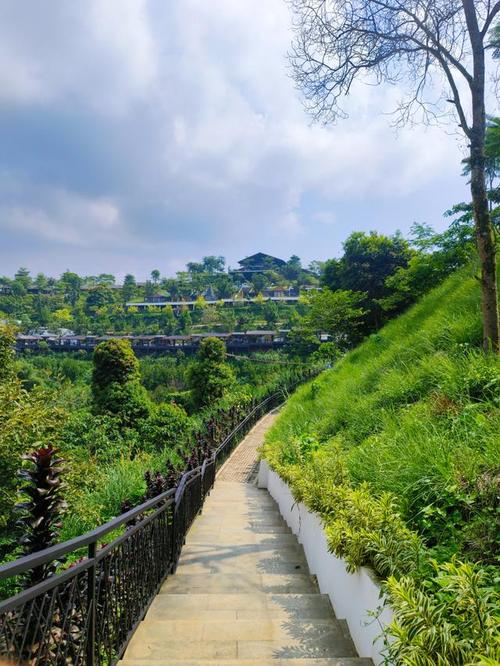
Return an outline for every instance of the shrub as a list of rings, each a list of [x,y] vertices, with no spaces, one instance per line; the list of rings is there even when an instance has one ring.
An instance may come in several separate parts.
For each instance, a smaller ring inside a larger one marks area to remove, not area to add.
[[[12,368],[11,340],[9,332],[0,332],[0,349],[3,349],[3,378],[0,382],[0,477],[2,481],[2,491],[0,495],[0,557],[4,556],[15,545],[11,538],[14,519],[13,511],[16,500],[17,482],[16,473],[21,467],[22,455],[35,448],[40,448],[49,442],[57,446],[60,442],[61,429],[67,418],[66,412],[57,404],[55,395],[50,391],[38,388],[30,392],[23,389]]]
[[[105,464],[110,463],[122,456],[131,456],[139,447],[139,436],[134,428],[124,428],[121,420],[117,417],[110,414],[94,414],[86,410],[82,409],[71,413],[61,433],[61,439],[64,443],[65,451],[70,452],[72,461],[91,461],[98,464]]]
[[[146,390],[140,383],[139,363],[130,345],[127,340],[111,339],[98,345],[94,351],[93,362],[92,387],[94,410],[97,414],[113,414],[119,417],[125,425],[132,425],[142,418],[146,418],[149,413],[150,405]]]
[[[217,338],[208,338],[203,340],[198,351],[196,361],[190,368],[188,377],[194,404],[198,409],[220,399],[235,384],[235,377],[232,368],[225,362],[226,356],[226,350],[224,342]]]
[[[141,443],[144,450],[152,452],[160,452],[166,449],[185,451],[188,446],[192,429],[192,424],[184,409],[174,404],[164,404],[155,406],[149,418],[142,421],[139,427],[139,432],[141,439]]]
[[[500,657],[499,611],[500,597],[491,586],[485,571],[472,564],[454,561],[435,566],[436,576],[429,580],[426,588],[419,587],[412,578],[404,577],[399,580],[393,577],[387,580],[387,589],[391,605],[395,612],[395,617],[389,628],[388,655],[390,662],[398,666],[433,666],[437,664],[456,666],[497,664]]]

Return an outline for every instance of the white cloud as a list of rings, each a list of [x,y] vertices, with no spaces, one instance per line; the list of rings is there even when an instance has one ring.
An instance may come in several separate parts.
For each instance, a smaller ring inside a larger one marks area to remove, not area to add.
[[[85,197],[52,187],[42,187],[23,181],[16,180],[15,175],[2,173],[0,177],[0,195],[4,203],[0,204],[0,229],[5,233],[12,230],[21,239],[27,235],[31,238],[80,248],[91,247],[97,243],[110,246],[114,244],[121,245],[127,240],[128,232],[124,227],[120,218],[120,211],[116,203],[108,199]],[[23,198],[26,203],[18,203]]]
[[[388,119],[379,112],[390,110],[399,91],[357,85],[347,103],[352,117],[332,127],[311,126],[287,72],[286,55],[290,40],[288,5],[280,0],[210,0],[90,0],[86,4],[57,2],[31,7],[28,14],[16,0],[6,0],[0,8],[0,98],[4,110],[17,112],[5,120],[9,134],[23,136],[43,123],[28,149],[14,148],[11,156],[0,154],[0,166],[17,181],[0,211],[0,226],[37,234],[46,241],[47,252],[51,243],[64,243],[87,251],[89,264],[94,260],[91,250],[106,251],[111,266],[121,264],[124,248],[135,248],[133,261],[146,273],[146,261],[174,266],[208,252],[225,253],[234,261],[236,254],[265,244],[268,250],[280,243],[290,255],[296,242],[314,257],[329,251],[325,239],[315,241],[308,229],[318,221],[325,230],[338,231],[336,206],[352,202],[350,219],[342,218],[343,227],[355,228],[361,216],[392,199],[407,203],[413,214],[421,203],[423,191],[456,182],[455,191],[462,191],[458,175],[460,154],[454,139],[439,129],[409,128],[395,136]],[[386,229],[401,226],[395,214]]]

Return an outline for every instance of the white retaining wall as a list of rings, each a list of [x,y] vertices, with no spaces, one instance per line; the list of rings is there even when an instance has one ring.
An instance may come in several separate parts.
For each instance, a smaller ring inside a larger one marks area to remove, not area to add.
[[[266,488],[277,503],[281,514],[303,547],[311,574],[316,575],[320,591],[328,594],[337,618],[346,620],[359,656],[371,658],[376,666],[383,663],[382,651],[384,646],[380,635],[383,627],[392,620],[392,611],[386,605],[376,619],[369,612],[377,612],[383,604],[380,587],[370,570],[364,567],[352,574],[347,572],[345,562],[328,551],[327,542],[320,519],[303,504],[295,501],[289,488],[283,480],[262,460],[260,464],[258,482],[259,487]]]

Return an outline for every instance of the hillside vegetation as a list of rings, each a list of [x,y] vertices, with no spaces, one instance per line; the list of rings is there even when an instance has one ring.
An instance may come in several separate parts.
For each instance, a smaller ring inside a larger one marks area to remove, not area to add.
[[[455,273],[404,314],[389,323],[309,385],[300,388],[289,401],[267,438],[263,453],[270,463],[291,485],[295,495],[323,517],[332,551],[346,559],[350,568],[368,564],[387,582],[398,622],[391,630],[396,639],[390,651],[398,664],[472,664],[475,653],[498,657],[491,613],[494,607],[492,583],[498,558],[498,493],[500,482],[500,362],[497,355],[483,355],[479,287],[473,265]],[[471,615],[473,606],[481,608],[479,625]]]

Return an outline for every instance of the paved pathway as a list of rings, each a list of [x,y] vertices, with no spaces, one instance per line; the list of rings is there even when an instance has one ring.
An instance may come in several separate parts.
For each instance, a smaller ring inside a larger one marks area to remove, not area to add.
[[[252,429],[236,449],[220,470],[217,476],[217,481],[232,481],[242,483],[252,483],[256,478],[258,471],[258,449],[262,444],[265,434],[277,417],[277,410],[264,416]]]
[[[268,414],[253,428],[219,472],[214,488],[206,501],[202,515],[197,518],[187,537],[176,574],[168,578],[131,641],[123,660],[124,666],[157,666],[161,664],[176,666],[260,666],[269,664],[292,666],[371,666],[371,660],[357,658],[345,622],[336,620],[327,595],[321,595],[309,573],[302,549],[280,515],[274,502],[267,491],[258,489],[254,483],[257,466],[257,449],[275,417]]]

